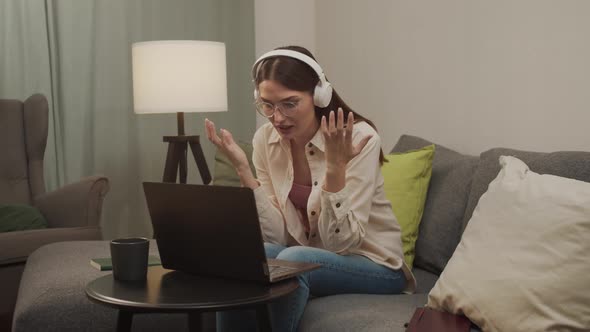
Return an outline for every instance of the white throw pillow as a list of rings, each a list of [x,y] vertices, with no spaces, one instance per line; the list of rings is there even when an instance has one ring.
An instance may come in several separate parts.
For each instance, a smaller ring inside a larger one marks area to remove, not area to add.
[[[590,331],[590,183],[551,175],[541,175],[530,171],[526,164],[517,158],[502,156],[500,162],[502,169],[496,179],[490,183],[488,190],[481,198],[456,250],[429,295],[428,306],[458,314],[464,314],[485,331]]]

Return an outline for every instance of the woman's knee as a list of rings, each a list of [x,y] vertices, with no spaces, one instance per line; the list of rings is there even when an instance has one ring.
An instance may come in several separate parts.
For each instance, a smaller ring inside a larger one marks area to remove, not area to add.
[[[265,253],[267,258],[277,258],[280,252],[284,250],[285,248],[284,246],[276,244],[265,242],[264,241],[264,245]]]
[[[299,246],[293,246],[285,249],[280,252],[276,258],[281,260],[301,262],[316,262],[321,254],[322,249],[315,248],[311,247]]]

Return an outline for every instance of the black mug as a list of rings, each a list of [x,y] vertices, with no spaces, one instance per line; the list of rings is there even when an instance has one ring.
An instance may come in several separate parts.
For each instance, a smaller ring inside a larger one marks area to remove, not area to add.
[[[125,238],[112,240],[110,243],[110,247],[114,279],[124,281],[142,281],[146,280],[147,273],[149,246],[149,240],[146,238],[136,237],[138,238]]]

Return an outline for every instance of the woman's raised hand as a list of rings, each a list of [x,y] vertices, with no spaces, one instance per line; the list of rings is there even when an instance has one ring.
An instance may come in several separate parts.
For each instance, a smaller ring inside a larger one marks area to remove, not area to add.
[[[321,129],[325,139],[326,150],[325,153],[327,165],[327,171],[345,170],[347,163],[360,153],[372,136],[365,137],[354,147],[352,143],[352,137],[354,121],[354,116],[352,112],[349,112],[346,124],[344,126],[344,117],[343,110],[339,107],[337,114],[337,120],[333,110],[330,112],[328,121],[324,115],[321,120]]]
[[[208,139],[220,150],[227,156],[233,165],[236,169],[249,168],[249,163],[247,157],[245,153],[234,140],[232,134],[228,131],[224,129],[220,129],[220,136],[218,136],[216,131],[215,124],[211,121],[205,118],[205,123],[207,135]]]

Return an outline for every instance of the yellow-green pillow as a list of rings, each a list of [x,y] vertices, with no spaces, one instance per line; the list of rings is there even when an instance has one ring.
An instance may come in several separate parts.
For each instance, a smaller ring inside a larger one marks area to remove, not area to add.
[[[430,145],[421,149],[408,151],[403,153],[393,153],[386,156],[389,162],[383,164],[381,169],[384,179],[384,189],[386,196],[392,204],[393,211],[400,225],[402,233],[402,240],[405,262],[411,269],[415,255],[415,244],[418,236],[419,226],[422,216],[427,195],[428,187],[432,172],[432,162],[434,155],[435,145]]]

